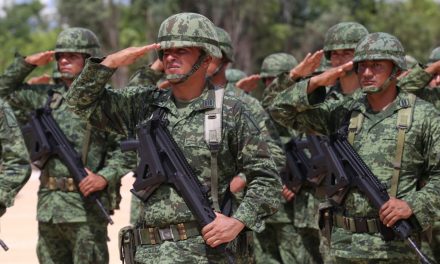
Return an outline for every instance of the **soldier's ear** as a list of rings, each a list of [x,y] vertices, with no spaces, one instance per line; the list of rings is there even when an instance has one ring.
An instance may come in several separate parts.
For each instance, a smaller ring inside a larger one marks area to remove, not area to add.
[[[212,58],[212,57],[208,55],[207,57],[206,55],[202,63],[204,66],[209,66],[210,62],[211,64]]]

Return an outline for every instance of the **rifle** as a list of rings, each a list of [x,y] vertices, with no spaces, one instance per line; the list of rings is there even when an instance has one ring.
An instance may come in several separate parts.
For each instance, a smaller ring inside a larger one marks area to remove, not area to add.
[[[44,107],[37,109],[31,113],[29,121],[22,129],[26,144],[29,150],[31,161],[40,168],[44,167],[50,158],[57,157],[68,169],[76,185],[77,185],[88,175],[85,169],[85,167],[79,155],[72,146],[65,135],[56,122],[52,115],[52,109],[49,107],[54,93],[51,89],[48,93],[48,98]],[[93,193],[84,199],[91,202],[96,202],[103,215],[110,224],[114,224],[107,211],[102,204],[97,193]]]
[[[295,193],[299,191],[303,184],[308,183],[314,187],[318,187],[325,178],[332,174],[344,174],[342,167],[335,167],[336,162],[328,162],[328,149],[321,145],[324,139],[320,136],[308,135],[306,139],[302,140],[292,139],[287,143],[285,144],[286,162],[286,166],[285,171],[282,175],[283,183],[291,190]]]
[[[164,109],[160,108],[153,112],[152,117],[146,122],[142,123],[137,126],[137,135],[138,139],[130,139],[121,143],[121,147],[122,151],[137,151],[139,158],[139,163],[135,171],[136,179],[133,185],[132,193],[144,202],[146,202],[154,191],[162,184],[169,184],[173,186],[182,197],[202,228],[213,221],[216,216],[210,204],[208,197],[206,188],[203,187],[176,142],[167,128],[169,122],[166,118]],[[225,252],[225,244],[216,247]]]
[[[359,189],[372,203],[376,209],[380,209],[390,198],[386,188],[371,171],[369,168],[347,140],[345,133],[341,130],[330,138],[331,151],[334,151],[348,176],[351,186]],[[394,224],[391,228],[393,232],[403,239],[406,239],[409,245],[416,253],[422,263],[432,263],[428,259],[418,247],[414,241],[410,236],[414,229],[409,220],[401,219]],[[384,228],[389,230],[390,228],[384,226]]]

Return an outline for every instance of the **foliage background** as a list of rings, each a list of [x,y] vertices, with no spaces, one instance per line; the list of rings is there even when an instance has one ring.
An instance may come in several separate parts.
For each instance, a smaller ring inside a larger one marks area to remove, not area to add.
[[[45,0],[45,4],[38,0],[1,0],[2,12],[0,18],[0,43],[2,51],[0,55],[0,71],[4,69],[12,60],[15,53],[26,55],[45,50],[53,49],[57,34],[64,28],[71,26],[87,27],[93,30],[101,40],[105,54],[130,46],[142,45],[154,42],[160,23],[171,14],[184,11],[197,12],[209,17],[215,24],[227,30],[231,35],[235,49],[236,62],[232,66],[243,70],[249,74],[258,72],[262,61],[269,54],[282,51],[292,53],[299,61],[308,53],[322,48],[325,31],[331,26],[341,21],[356,21],[365,25],[370,32],[383,31],[396,35],[402,42],[407,52],[423,63],[427,61],[427,57],[433,48],[440,45],[440,4],[438,0],[267,0],[111,0]],[[129,68],[120,69],[113,80],[117,87],[123,85],[136,67],[154,60],[154,54]],[[33,76],[52,71],[50,67],[35,70]],[[53,11],[48,13],[48,7]]]

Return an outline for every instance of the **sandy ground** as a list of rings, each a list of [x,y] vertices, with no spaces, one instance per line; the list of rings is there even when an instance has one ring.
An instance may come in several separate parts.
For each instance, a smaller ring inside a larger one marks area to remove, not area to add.
[[[0,238],[6,243],[9,248],[5,253],[0,247],[0,264],[33,264],[38,263],[36,254],[37,232],[36,210],[37,198],[37,192],[39,184],[38,173],[34,172],[29,181],[21,191],[16,198],[14,206],[8,209],[6,213],[0,220]],[[130,175],[126,175],[122,181],[121,194],[123,198],[120,206],[121,208],[112,217],[114,224],[109,227],[109,236],[111,241],[108,244],[110,255],[110,264],[116,264],[120,263],[118,249],[118,233],[119,229],[129,224],[130,194],[129,190],[134,180]]]

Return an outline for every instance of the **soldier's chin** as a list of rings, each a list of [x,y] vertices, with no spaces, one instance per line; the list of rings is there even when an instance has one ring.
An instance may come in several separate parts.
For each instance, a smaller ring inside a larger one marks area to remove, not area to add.
[[[372,94],[377,93],[381,91],[381,88],[380,87],[372,86],[362,86],[362,91],[367,94]]]

